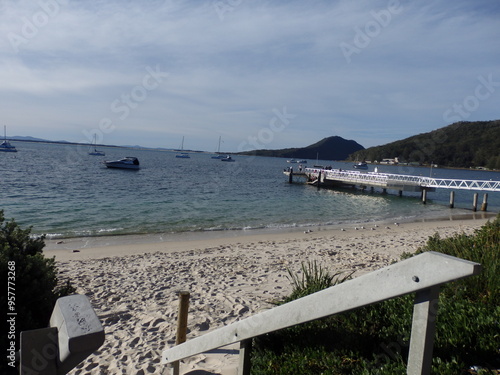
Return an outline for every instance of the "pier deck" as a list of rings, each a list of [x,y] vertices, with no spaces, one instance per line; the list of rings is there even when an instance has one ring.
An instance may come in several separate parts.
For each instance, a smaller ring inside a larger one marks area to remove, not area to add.
[[[289,176],[290,180],[296,176],[301,177],[305,177],[310,181],[314,181],[319,179],[320,184],[329,185],[346,185],[366,187],[378,187],[384,189],[403,191],[420,192],[424,190],[429,191],[433,191],[437,188],[460,190],[472,190],[494,192],[500,192],[500,181],[463,180],[453,179],[438,179],[429,177],[371,172],[363,172],[350,170],[307,168],[300,172],[295,172],[285,171],[284,173]]]

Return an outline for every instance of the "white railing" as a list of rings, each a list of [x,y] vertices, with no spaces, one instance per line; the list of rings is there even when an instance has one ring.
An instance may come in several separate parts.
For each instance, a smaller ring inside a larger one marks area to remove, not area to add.
[[[448,179],[439,179],[427,177],[407,175],[383,173],[367,172],[334,169],[332,170],[327,170],[315,168],[306,168],[306,173],[316,177],[320,173],[327,179],[350,183],[378,185],[384,185],[388,186],[397,184],[435,188],[457,189],[466,190],[495,191],[500,191],[500,181],[472,180]]]
[[[407,374],[430,374],[439,286],[451,281],[478,274],[481,268],[480,264],[433,252],[427,252],[384,268],[266,311],[211,332],[164,351],[162,355],[162,364],[166,364],[231,344],[240,342],[240,358],[239,375],[248,375],[250,370],[249,353],[251,346],[251,339],[281,329],[365,306],[411,293],[416,293],[414,306]]]

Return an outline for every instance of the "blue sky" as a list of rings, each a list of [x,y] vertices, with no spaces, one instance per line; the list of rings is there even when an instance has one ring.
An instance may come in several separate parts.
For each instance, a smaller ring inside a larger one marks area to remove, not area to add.
[[[468,0],[420,2],[398,1],[275,1],[223,0],[191,1],[89,1],[55,0],[24,1],[0,0],[0,124],[7,125],[8,134],[78,142],[91,142],[94,132],[101,144],[178,148],[185,137],[185,148],[214,151],[220,135],[224,152],[261,148],[305,147],[325,137],[335,135],[354,140],[366,147],[383,144],[442,127],[456,121],[494,120],[500,118],[500,2]]]

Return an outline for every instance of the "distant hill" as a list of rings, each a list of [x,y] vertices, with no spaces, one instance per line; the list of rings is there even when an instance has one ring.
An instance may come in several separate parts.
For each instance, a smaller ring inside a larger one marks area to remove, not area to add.
[[[332,136],[323,139],[317,143],[301,148],[291,148],[272,150],[268,150],[264,149],[241,153],[241,154],[252,155],[276,157],[303,159],[315,159],[318,157],[323,160],[343,160],[347,159],[349,155],[359,150],[363,150],[365,148],[353,140],[347,140],[338,136]]]
[[[358,160],[381,161],[386,158],[398,158],[400,162],[406,162],[427,165],[431,163],[449,167],[485,167],[489,169],[500,169],[500,120],[492,121],[458,122],[430,132],[417,135],[381,146],[373,147],[356,152],[349,156],[349,160]]]

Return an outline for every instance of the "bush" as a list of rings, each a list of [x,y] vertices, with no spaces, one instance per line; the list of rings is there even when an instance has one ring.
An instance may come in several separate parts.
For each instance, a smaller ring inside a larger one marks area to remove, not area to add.
[[[252,359],[252,374],[319,374],[406,374],[414,295],[401,297],[267,335],[254,340],[255,346]],[[477,374],[494,374],[493,369],[500,369],[500,305],[499,301],[500,285],[499,259],[500,249],[500,214],[494,222],[489,222],[470,236],[462,234],[443,240],[437,235],[432,236],[424,247],[418,250],[416,254],[431,250],[480,263],[483,267],[482,274],[444,285],[441,289],[433,356],[432,373],[442,375],[471,374],[469,368],[474,365],[481,369]],[[297,287],[302,285],[302,281],[318,279],[307,275],[306,270],[314,275],[321,275],[320,279],[328,279],[328,274],[325,270],[303,266],[303,276],[291,277],[295,287],[292,296],[302,296]],[[308,291],[310,284],[305,281],[303,289]]]
[[[3,346],[10,342],[15,341],[18,351],[20,342],[20,332],[23,331],[47,327],[54,306],[57,298],[74,293],[75,289],[68,282],[62,286],[58,285],[57,272],[55,264],[55,258],[45,258],[42,252],[45,245],[44,236],[37,238],[31,237],[31,228],[21,229],[14,220],[5,222],[3,211],[0,209],[0,271],[1,279],[5,281],[5,293],[0,294],[0,304],[2,311],[15,313],[15,340],[7,334],[10,328],[5,318],[3,322],[3,327],[0,340]],[[0,372],[4,373],[9,369],[3,360],[0,365]],[[3,354],[7,350],[2,350]]]

